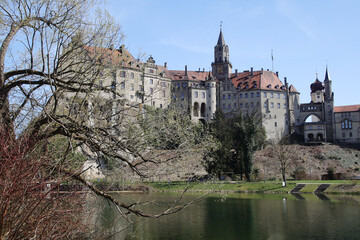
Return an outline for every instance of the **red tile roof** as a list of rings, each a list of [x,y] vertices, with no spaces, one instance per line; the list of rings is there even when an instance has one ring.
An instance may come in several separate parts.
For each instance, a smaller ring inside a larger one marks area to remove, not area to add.
[[[171,79],[177,81],[187,80],[192,81],[204,81],[208,78],[209,74],[209,72],[197,71],[187,71],[187,75],[185,75],[185,71],[170,70],[169,72],[171,76]],[[210,76],[212,76],[211,72],[210,71]]]
[[[339,112],[353,112],[360,111],[360,105],[348,105],[346,106],[335,106],[334,108],[334,112],[338,113]]]
[[[245,72],[231,74],[231,80],[235,87],[242,91],[257,89],[266,90],[274,90],[285,91],[285,87],[284,85],[276,75],[276,74],[270,71],[253,71],[253,74],[249,71],[243,71]],[[290,91],[293,92],[297,92],[297,90],[292,86],[290,86]]]
[[[124,46],[123,46],[119,49],[100,48],[100,47],[85,46],[84,48],[92,55],[97,55],[96,58],[102,63],[107,64],[105,63],[113,64],[136,69],[140,69],[140,63],[131,55],[129,51],[126,50]]]

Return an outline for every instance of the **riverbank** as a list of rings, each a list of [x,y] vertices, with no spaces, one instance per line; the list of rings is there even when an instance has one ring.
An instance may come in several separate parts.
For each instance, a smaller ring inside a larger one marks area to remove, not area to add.
[[[300,183],[304,183],[307,185],[298,193],[313,193],[316,188],[322,184],[328,183],[331,184],[329,188],[325,190],[324,194],[353,194],[360,195],[360,183],[357,181],[312,181],[288,181],[287,186],[283,187],[281,182],[277,181],[255,182],[216,181],[200,182],[160,182],[144,183],[149,189],[150,191],[161,192],[181,192],[185,190],[192,192],[217,192],[240,193],[287,193]]]

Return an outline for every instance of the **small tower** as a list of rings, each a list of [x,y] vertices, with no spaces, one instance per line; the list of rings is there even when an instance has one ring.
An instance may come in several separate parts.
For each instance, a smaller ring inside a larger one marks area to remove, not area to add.
[[[314,103],[320,103],[324,102],[324,84],[320,81],[319,80],[317,75],[316,78],[315,82],[310,85],[311,93],[311,101]]]
[[[228,45],[226,45],[222,31],[222,26],[220,26],[220,32],[217,44],[214,48],[214,61],[212,64],[212,71],[213,75],[216,79],[223,80],[230,77],[232,66],[229,60],[229,49]]]
[[[334,131],[334,111],[333,113],[334,105],[334,94],[332,91],[332,82],[329,76],[328,69],[328,67],[326,67],[326,71],[325,75],[324,84],[325,91],[324,96],[324,108],[325,112],[324,113],[324,117],[326,124],[326,129],[328,141],[333,141],[335,140]]]

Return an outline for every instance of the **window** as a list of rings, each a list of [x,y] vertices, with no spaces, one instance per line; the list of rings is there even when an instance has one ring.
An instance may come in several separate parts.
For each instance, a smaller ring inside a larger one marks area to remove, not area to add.
[[[274,104],[275,103],[271,102],[271,108],[274,108]]]
[[[120,77],[126,77],[126,72],[125,71],[121,71],[120,73]]]
[[[223,91],[226,91],[226,85],[223,85]]]
[[[149,69],[149,73],[154,73],[154,70],[153,69]]]
[[[131,84],[130,89],[132,91],[134,91],[134,84]]]
[[[241,92],[239,96],[241,100],[242,97],[242,93]]]
[[[341,122],[341,125],[342,129],[352,129],[352,121],[347,119],[345,119],[345,120]]]
[[[123,81],[120,85],[121,90],[122,89],[125,89],[125,83]]]
[[[227,85],[227,90],[230,91],[230,84]]]
[[[280,93],[277,93],[277,99],[280,99]]]
[[[342,136],[344,139],[345,137],[345,133],[343,131]]]
[[[131,73],[130,75],[131,79],[134,79],[134,73]]]
[[[133,99],[134,97],[134,95],[130,95],[130,98]]]
[[[274,94],[272,93],[270,93],[270,97],[273,98],[274,96]]]
[[[160,106],[161,109],[163,107],[161,103]]]
[[[240,108],[243,108],[243,103],[240,103]]]
[[[228,99],[231,99],[231,94],[228,94]]]
[[[249,107],[248,103],[245,103],[245,108],[248,108]]]
[[[228,109],[231,109],[231,104],[228,104]]]
[[[260,97],[260,91],[259,93],[258,91],[256,96],[259,97]]]
[[[223,95],[222,98],[224,101],[226,99],[225,95]]]
[[[251,102],[251,107],[254,108],[254,102]]]
[[[153,92],[153,88],[150,88],[150,92],[152,95]]]
[[[277,127],[277,122],[275,122],[275,127]]]
[[[265,100],[264,104],[264,108],[268,107],[267,106],[267,102]]]
[[[251,98],[254,98],[254,93],[252,91],[251,95]]]
[[[248,98],[248,93],[245,93],[245,98]]]
[[[235,95],[234,93],[233,98],[236,99],[237,97],[236,93]]]
[[[164,89],[162,92],[163,93],[163,97],[166,97],[166,93]]]
[[[181,96],[181,101],[185,100],[184,99],[184,93],[182,91]]]
[[[204,100],[206,96],[205,92],[202,92],[202,97]]]
[[[199,92],[195,91],[195,98],[198,98],[198,93]]]
[[[223,109],[227,108],[226,107],[225,103],[224,105],[223,103]]]
[[[352,132],[349,132],[349,137],[352,137]]]
[[[236,102],[235,104],[234,102],[233,107],[236,108],[237,106]]]
[[[277,103],[277,108],[280,109],[280,103]]]
[[[257,102],[257,107],[260,107],[260,102]]]
[[[286,94],[284,92],[283,96],[283,99],[286,99]]]
[[[153,79],[150,79],[150,84],[153,84]]]
[[[283,105],[284,110],[285,109],[287,108],[287,104],[285,102]]]
[[[263,94],[264,99],[265,98],[267,97],[267,93],[265,91]]]

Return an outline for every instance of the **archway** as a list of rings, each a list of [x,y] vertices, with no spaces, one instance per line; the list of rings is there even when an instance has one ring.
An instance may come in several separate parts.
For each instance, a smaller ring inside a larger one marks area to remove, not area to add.
[[[203,104],[202,102],[201,107],[200,113],[201,117],[205,117],[206,108],[206,104],[204,102]]]
[[[314,141],[314,134],[310,133],[309,135],[308,133],[308,141]]]
[[[199,115],[199,103],[197,102],[194,103],[193,111],[193,115],[196,117],[200,116]]]
[[[322,133],[318,133],[317,136],[316,140],[319,141],[323,141],[324,137],[323,139],[323,134]]]

